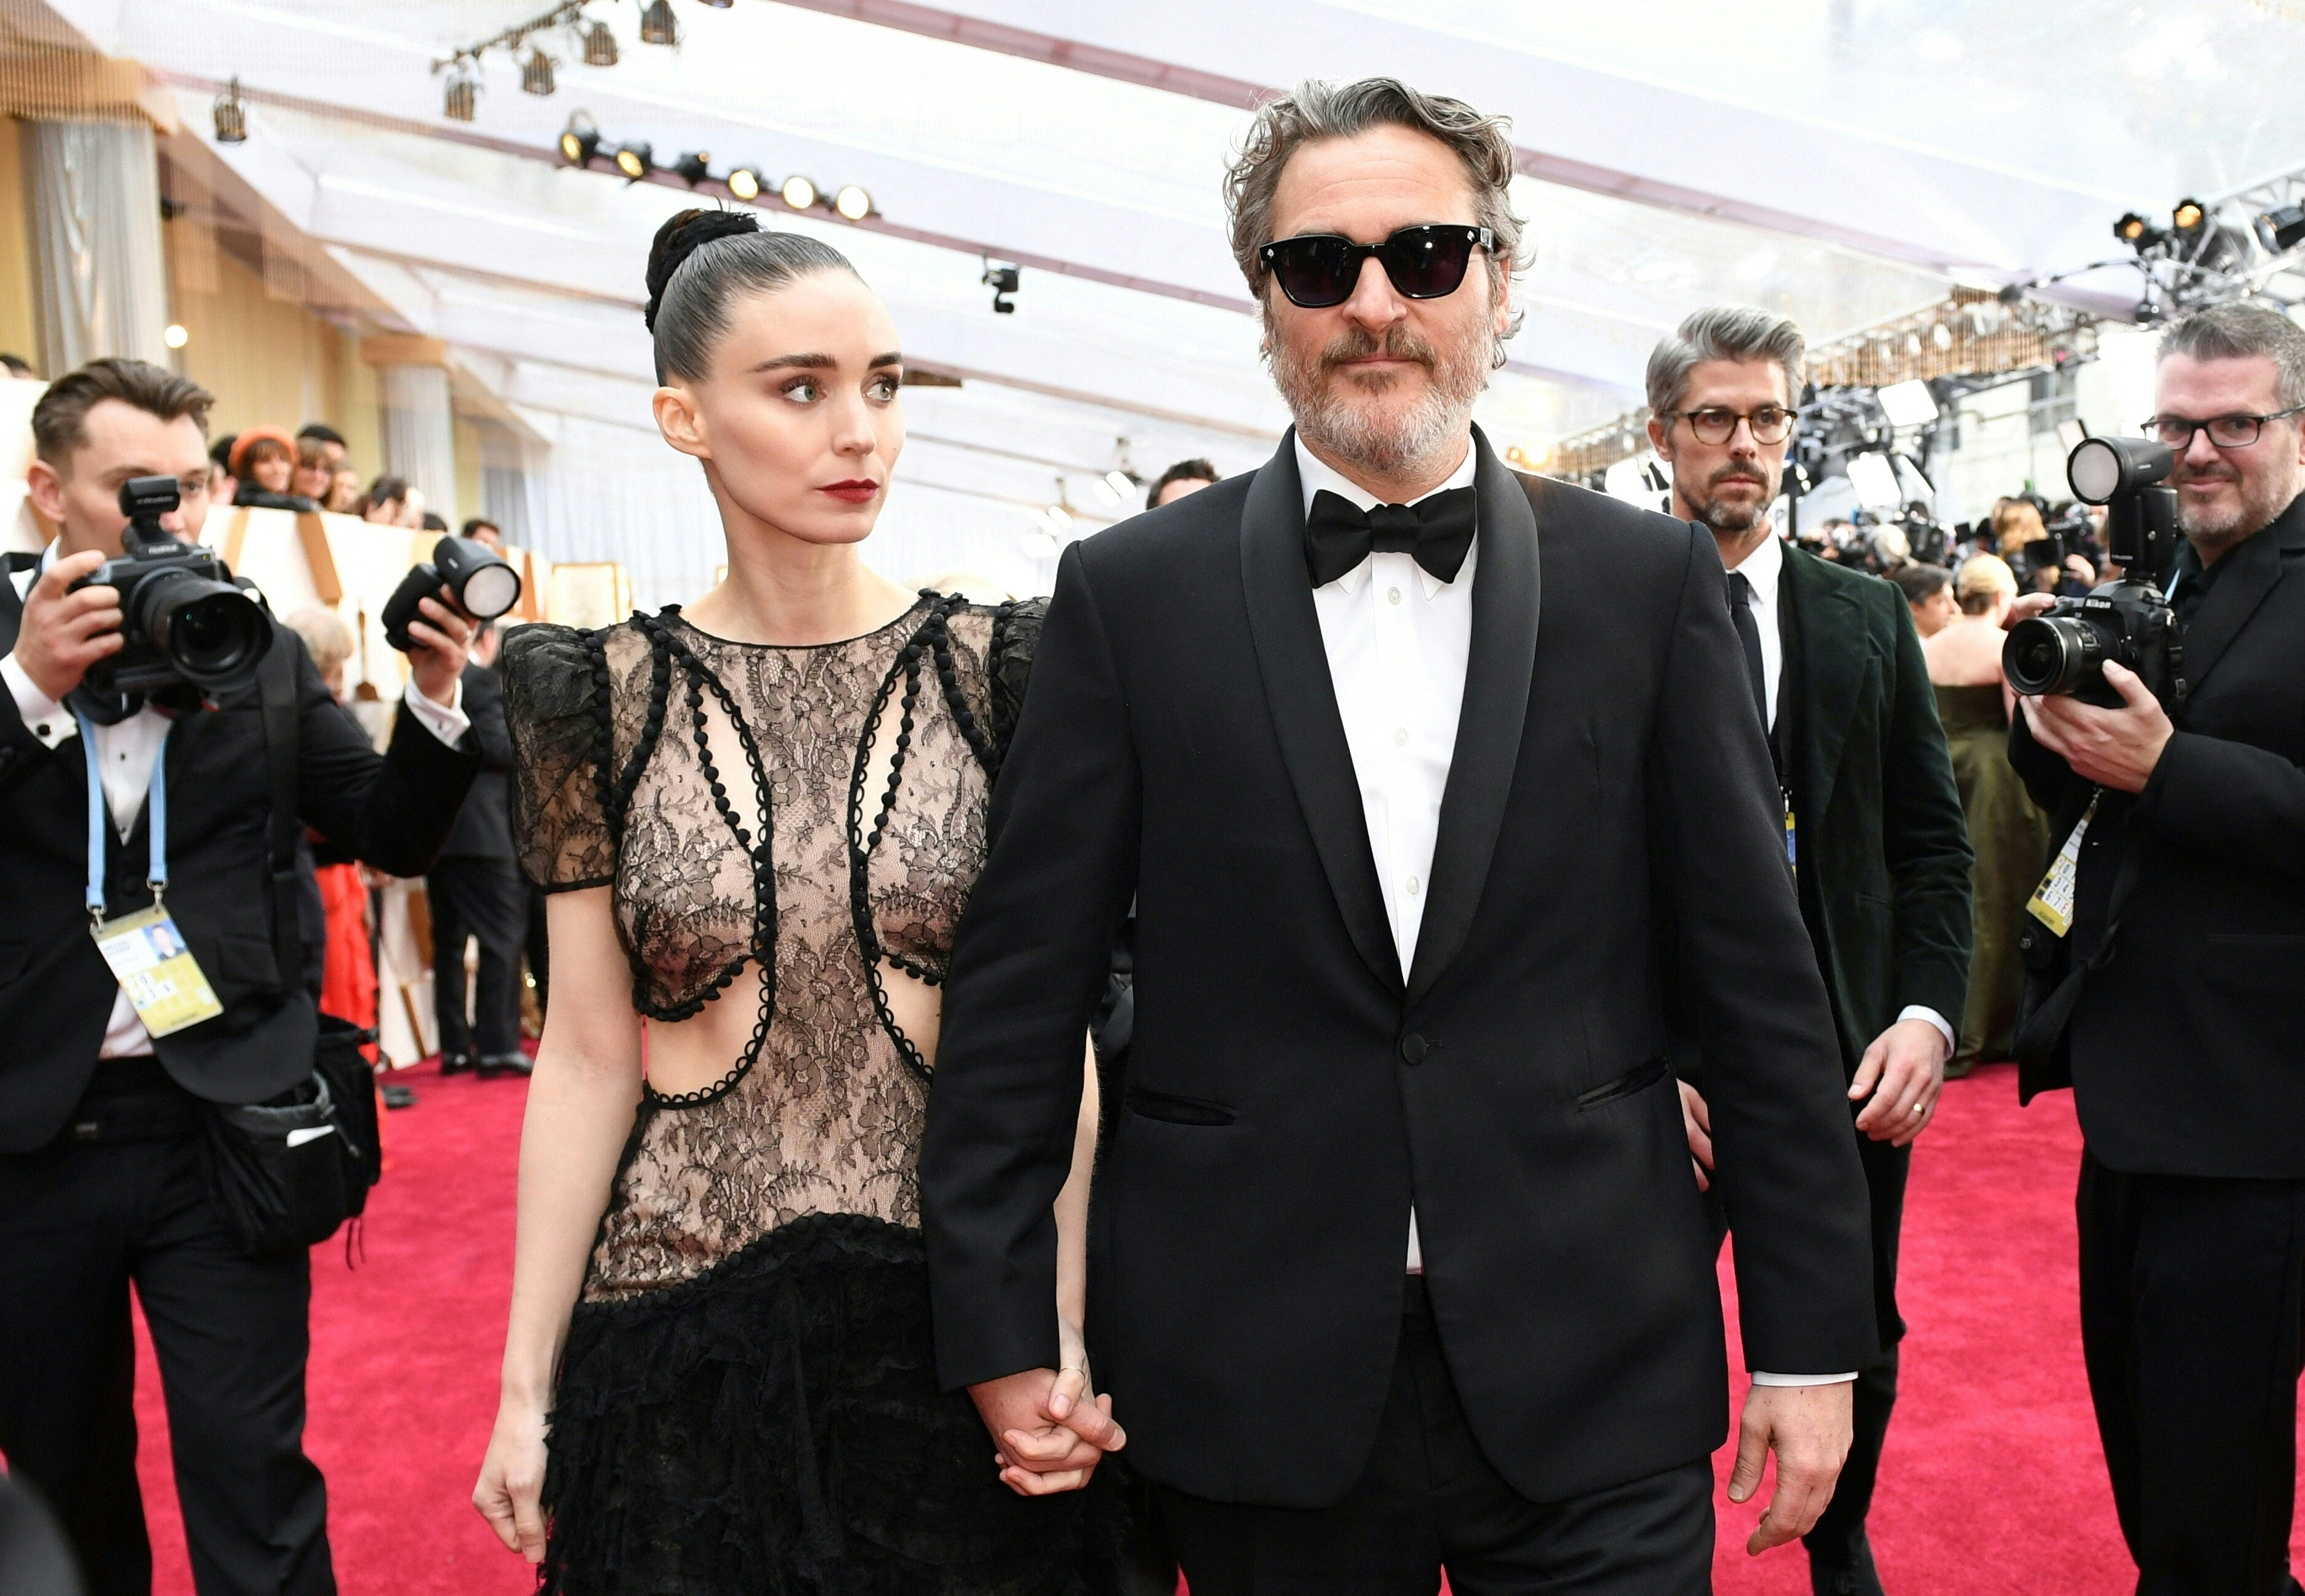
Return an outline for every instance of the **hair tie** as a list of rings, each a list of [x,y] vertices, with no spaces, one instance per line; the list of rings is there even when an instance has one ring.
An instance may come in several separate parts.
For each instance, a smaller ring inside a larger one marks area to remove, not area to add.
[[[664,293],[681,265],[701,247],[718,239],[761,231],[757,216],[750,210],[692,208],[675,215],[659,228],[653,242],[646,276],[649,296],[644,310],[644,325],[652,333]]]

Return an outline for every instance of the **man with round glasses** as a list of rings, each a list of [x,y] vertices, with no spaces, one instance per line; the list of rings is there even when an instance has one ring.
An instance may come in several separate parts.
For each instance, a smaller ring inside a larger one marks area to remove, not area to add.
[[[1853,1372],[1853,1445],[1832,1502],[1806,1539],[1814,1589],[1823,1596],[1878,1596],[1883,1590],[1866,1526],[1896,1389],[1899,1345],[1906,1329],[1895,1305],[1897,1261],[1911,1143],[1931,1123],[1966,1002],[1972,938],[1971,850],[1951,756],[1909,607],[1896,586],[1786,545],[1771,522],[1804,380],[1805,340],[1788,317],[1737,306],[1697,311],[1654,350],[1647,369],[1651,442],[1673,469],[1673,512],[1709,531],[1727,571],[1727,599],[1745,658],[1737,675],[1771,744],[1773,784],[1805,925],[1833,1006],[1867,1189],[1878,1340]],[[1713,1164],[1706,1063],[1700,1042],[1674,1048],[1690,1152],[1702,1170]]]
[[[1825,992],[1807,949],[1711,537],[1597,495],[1507,471],[1470,416],[1515,327],[1514,149],[1497,118],[1386,79],[1306,86],[1259,111],[1229,182],[1234,253],[1262,306],[1267,357],[1297,424],[1269,463],[1067,549],[990,820],[990,852],[954,954],[921,1174],[942,1378],[969,1388],[1002,1454],[1053,1484],[1093,1458],[1059,1430],[1050,1211],[1081,1101],[1081,1037],[1103,982],[1114,925],[1135,900],[1135,1020],[1091,1218],[1089,1349],[1196,1596],[1430,1596],[1443,1567],[1459,1596],[1575,1590],[1595,1596],[1708,1591],[1714,1541],[1710,1455],[1728,1433],[1727,1385],[1713,1235],[1688,1159],[1667,1060],[1666,989],[1686,990],[1701,1014],[1748,1360],[1789,1377],[1748,1400],[1731,1497],[1752,1497],[1773,1448],[1779,1481],[1751,1549],[1785,1543],[1816,1522],[1849,1443],[1849,1371],[1875,1348],[1860,1170]]]
[[[2119,663],[2103,666],[2125,705],[2105,709],[2066,695],[2023,699],[2010,754],[2072,861],[2070,929],[2025,922],[2029,1005],[2066,979],[2079,983],[2061,1040],[2022,1062],[2020,1096],[2070,1084],[2086,1141],[2077,1199],[2083,1349],[2119,1519],[2149,1596],[2273,1596],[2299,1590],[2289,1571],[2305,1248],[2305,332],[2270,307],[2239,302],[2193,312],[2162,335],[2149,432],[2177,452],[2171,475],[2183,539],[2165,583],[2182,627],[2183,692],[2165,707]],[[2047,598],[2020,599],[2005,625],[2042,611]]]

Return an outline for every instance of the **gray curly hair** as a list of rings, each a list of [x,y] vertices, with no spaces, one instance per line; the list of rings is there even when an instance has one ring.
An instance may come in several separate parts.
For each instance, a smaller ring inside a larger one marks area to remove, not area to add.
[[[1488,259],[1493,291],[1501,291],[1510,275],[1524,269],[1522,218],[1510,208],[1510,185],[1517,166],[1507,118],[1483,115],[1461,100],[1422,92],[1392,78],[1372,78],[1345,84],[1310,81],[1259,109],[1224,183],[1231,246],[1237,263],[1261,302],[1271,277],[1257,252],[1272,240],[1272,207],[1282,172],[1291,157],[1307,142],[1351,137],[1380,126],[1398,126],[1434,138],[1459,157],[1472,191],[1476,222],[1491,230],[1495,245]],[[1518,333],[1522,312],[1515,307],[1506,336]]]

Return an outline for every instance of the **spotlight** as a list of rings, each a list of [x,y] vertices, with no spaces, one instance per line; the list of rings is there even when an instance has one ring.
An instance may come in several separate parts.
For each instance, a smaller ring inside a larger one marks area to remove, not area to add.
[[[644,44],[670,47],[678,44],[677,24],[668,0],[653,0],[642,10],[638,38]]]
[[[702,3],[709,7],[716,9],[728,9],[732,4],[734,0],[702,0]]]
[[[1141,480],[1131,473],[1121,470],[1116,469],[1105,474],[1103,480],[1110,485],[1117,496],[1126,497],[1141,485]]]
[[[601,141],[600,133],[582,111],[573,115],[566,128],[559,138],[559,148],[565,160],[573,166],[586,167],[597,153]]]
[[[2173,211],[2172,219],[2173,228],[2177,233],[2189,238],[2199,233],[2206,219],[2205,208],[2198,200],[2187,199],[2179,202]]]
[[[693,189],[709,175],[710,157],[707,152],[693,151],[684,153],[673,166],[672,170]]]
[[[443,115],[448,119],[468,123],[476,120],[477,84],[461,63],[455,70],[444,90]]]
[[[870,193],[859,185],[848,184],[840,189],[834,197],[833,206],[838,215],[851,222],[862,221],[872,213],[873,206]]]
[[[804,176],[795,174],[787,178],[779,190],[780,197],[787,207],[795,210],[806,210],[819,202],[820,191],[812,181]]]
[[[171,350],[182,350],[189,342],[189,332],[183,325],[172,323],[166,327],[163,334],[163,343]]]
[[[736,167],[727,174],[727,184],[732,196],[740,200],[748,202],[756,200],[763,191],[763,184],[760,174],[754,169],[748,167]]]
[[[652,169],[652,148],[647,141],[625,144],[619,148],[615,157],[615,163],[618,170],[633,182],[637,182],[647,176]]]
[[[1053,531],[1060,534],[1072,525],[1074,517],[1067,508],[1060,504],[1049,505],[1042,513],[1050,523]]]
[[[1123,493],[1113,486],[1110,477],[1101,477],[1095,480],[1092,485],[1100,498],[1109,506],[1118,506],[1123,501]]]
[[[217,143],[230,145],[244,142],[248,135],[244,108],[240,99],[236,75],[230,82],[226,94],[215,101],[213,110],[215,140]]]
[[[2269,253],[2278,255],[2285,252],[2305,240],[2305,205],[2292,204],[2262,215],[2256,219],[2255,227],[2258,238]]]
[[[1012,299],[1007,297],[1019,292],[1021,275],[1020,268],[1013,265],[994,266],[988,262],[980,281],[994,290],[992,308],[997,314],[1013,314],[1016,308]]]
[[[523,67],[522,88],[523,92],[540,97],[552,95],[556,90],[555,61],[540,48],[533,49]]]
[[[2115,238],[2141,250],[2150,247],[2163,236],[2160,230],[2138,213],[2129,212],[2123,214],[2113,226]]]
[[[618,64],[619,52],[617,39],[613,31],[605,21],[595,21],[584,37],[583,47],[583,61],[588,66],[612,67]]]

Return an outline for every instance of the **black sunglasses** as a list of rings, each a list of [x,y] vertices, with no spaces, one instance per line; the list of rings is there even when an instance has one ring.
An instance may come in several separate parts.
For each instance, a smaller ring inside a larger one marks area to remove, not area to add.
[[[1362,244],[1335,234],[1306,234],[1262,246],[1258,255],[1292,303],[1303,309],[1327,308],[1344,302],[1352,296],[1365,259],[1377,258],[1395,289],[1406,298],[1423,300],[1444,297],[1455,292],[1466,276],[1474,249],[1493,250],[1493,233],[1488,227],[1454,225],[1419,225],[1400,229],[1379,244]]]

